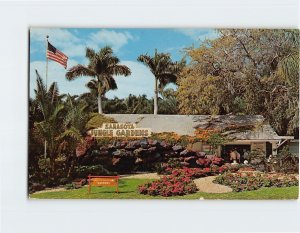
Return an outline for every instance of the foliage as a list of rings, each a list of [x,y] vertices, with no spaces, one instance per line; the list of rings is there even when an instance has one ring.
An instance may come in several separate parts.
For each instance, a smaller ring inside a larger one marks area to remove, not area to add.
[[[90,175],[94,175],[96,176],[105,175],[111,175],[112,173],[110,172],[101,165],[99,163],[98,165],[84,166],[80,165],[75,167],[72,177],[75,178],[87,178],[89,174]]]
[[[162,91],[161,92],[162,98],[159,98],[158,102],[159,106],[158,113],[161,114],[177,114],[178,112],[178,102],[176,97],[176,93],[173,89],[169,88]]]
[[[188,49],[187,54],[191,60],[190,64],[185,67],[178,77],[177,82],[178,86],[177,97],[179,104],[180,113],[185,114],[229,114],[227,113],[253,115],[258,114],[263,115],[271,124],[276,130],[279,135],[293,134],[298,127],[299,83],[299,30],[233,29],[223,29],[218,31],[219,37],[215,39],[205,41],[200,47]]]
[[[192,143],[196,141],[195,137],[187,135],[179,135],[175,133],[171,132],[163,132],[161,133],[152,133],[151,137],[150,137],[151,139],[156,140],[163,141],[170,144],[179,144],[183,146],[187,146],[188,143]]]
[[[166,85],[170,83],[176,83],[177,77],[177,75],[184,66],[185,65],[185,61],[183,60],[179,62],[173,62],[171,58],[170,54],[164,53],[159,53],[156,49],[153,57],[152,57],[147,54],[140,55],[137,59],[139,61],[146,65],[154,76],[155,80],[154,91],[154,114],[158,114],[158,91],[162,92]]]
[[[223,145],[227,140],[220,134],[219,133],[215,133],[211,135],[210,136],[207,140],[207,142],[212,148],[213,152],[215,152],[215,151],[219,145]]]
[[[295,175],[277,174],[270,174],[254,172],[240,172],[236,173],[226,173],[217,177],[214,182],[220,184],[230,186],[235,192],[246,191],[250,191],[258,189],[264,187],[282,187],[299,186],[299,181]]]
[[[64,95],[60,95],[56,83],[52,83],[47,89],[37,71],[37,87],[35,90],[35,98],[29,101],[30,108],[29,117],[30,121],[29,130],[30,138],[29,159],[30,163],[29,172],[29,185],[36,183],[44,184],[47,186],[53,186],[65,183],[70,177],[73,169],[76,163],[76,149],[78,144],[82,143],[86,132],[86,125],[90,118],[88,111],[87,104],[76,96]],[[46,150],[46,154],[42,153]]]
[[[120,65],[120,60],[113,54],[113,50],[107,46],[99,50],[97,54],[93,49],[89,48],[86,49],[86,57],[90,63],[86,66],[82,65],[77,65],[70,68],[66,74],[66,78],[69,80],[73,80],[78,77],[83,76],[88,76],[94,78],[87,83],[87,87],[91,90],[91,95],[97,96],[98,100],[98,111],[101,115],[103,113],[102,106],[102,98],[107,91],[117,89],[117,85],[113,76],[116,75],[122,75],[127,76],[131,74],[130,69],[124,65]]]
[[[90,119],[86,124],[85,128],[88,130],[95,128],[102,127],[102,124],[105,123],[116,123],[114,119],[106,116],[102,114],[95,113],[91,113],[90,118]]]
[[[267,165],[269,169],[269,170],[278,172],[289,173],[299,173],[299,157],[294,154],[292,154],[289,150],[288,146],[286,146],[282,148],[277,155],[278,156],[271,156],[267,161]]]
[[[50,159],[50,168],[52,173],[54,173],[55,165],[55,160],[58,154],[57,155],[58,148],[61,142],[58,138],[62,134],[63,130],[61,126],[61,122],[57,119],[62,119],[63,115],[64,106],[61,101],[63,97],[59,93],[58,88],[56,83],[53,83],[50,85],[48,91],[44,84],[42,79],[36,70],[37,80],[37,87],[35,91],[36,98],[35,99],[37,107],[42,114],[42,118],[39,122],[35,121],[32,130],[34,131],[35,137],[40,139],[40,144],[44,143],[45,147],[45,151],[47,152]]]
[[[76,187],[73,183],[69,183],[65,185],[65,189],[67,190],[76,189]]]

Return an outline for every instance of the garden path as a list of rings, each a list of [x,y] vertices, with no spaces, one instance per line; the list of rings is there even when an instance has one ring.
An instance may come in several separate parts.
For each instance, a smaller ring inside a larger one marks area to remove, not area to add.
[[[232,192],[232,189],[229,187],[222,185],[213,183],[213,179],[214,180],[216,176],[207,176],[209,177],[199,178],[194,180],[195,183],[199,191],[199,192],[214,193],[223,193]]]
[[[142,173],[140,174],[134,174],[121,176],[121,178],[128,178],[132,179],[130,178],[143,179],[160,179],[160,176],[156,173]]]

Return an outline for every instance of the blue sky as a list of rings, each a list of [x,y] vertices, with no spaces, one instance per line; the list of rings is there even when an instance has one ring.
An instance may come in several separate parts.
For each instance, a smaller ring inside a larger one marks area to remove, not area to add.
[[[105,95],[109,98],[117,97],[122,98],[127,97],[130,93],[135,95],[146,94],[150,99],[153,95],[154,79],[152,73],[141,63],[137,61],[137,57],[141,54],[147,53],[152,56],[156,48],[160,52],[170,53],[173,60],[176,61],[181,59],[183,55],[182,49],[193,46],[197,47],[206,39],[218,37],[214,29],[144,29],[124,28],[120,29],[98,28],[30,28],[30,96],[34,97],[34,90],[36,86],[36,79],[35,70],[36,68],[44,79],[45,75],[46,60],[45,56],[46,48],[45,37],[49,34],[49,42],[69,57],[68,68],[78,64],[87,64],[87,60],[85,57],[85,48],[88,47],[98,50],[102,47],[108,45],[112,47],[115,53],[120,59],[122,64],[127,65],[131,70],[131,76],[125,77],[119,76],[115,77],[118,86],[118,90],[110,91]],[[59,64],[53,61],[49,61],[48,68],[48,83],[57,82],[61,93],[80,94],[88,91],[85,85],[91,77],[82,77],[72,81],[66,80],[65,76],[66,70]],[[176,88],[174,84],[168,87]]]

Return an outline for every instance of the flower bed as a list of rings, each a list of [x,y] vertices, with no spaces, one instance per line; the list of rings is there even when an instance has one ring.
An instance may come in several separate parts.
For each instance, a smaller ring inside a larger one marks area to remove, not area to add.
[[[155,181],[138,186],[138,192],[142,194],[146,194],[154,196],[160,195],[165,197],[172,196],[184,195],[197,192],[197,188],[195,184],[190,177],[181,177],[183,176],[178,177],[171,175],[167,175],[169,176],[165,176],[160,180]]]
[[[247,172],[243,171],[240,171],[236,173],[226,173],[217,177],[214,181],[216,183],[228,186],[232,188],[236,192],[256,190],[263,187],[286,187],[295,186],[299,185],[299,181],[295,175],[279,174],[272,174],[256,172],[248,171]]]
[[[207,168],[189,168],[185,167],[181,168],[166,168],[165,172],[168,175],[163,176],[162,179],[141,185],[138,188],[139,193],[144,194],[156,196],[156,195],[165,196],[171,196],[184,195],[197,192],[197,188],[193,180],[194,179],[216,174],[227,171],[228,167],[224,166],[218,167],[219,166],[214,166]]]

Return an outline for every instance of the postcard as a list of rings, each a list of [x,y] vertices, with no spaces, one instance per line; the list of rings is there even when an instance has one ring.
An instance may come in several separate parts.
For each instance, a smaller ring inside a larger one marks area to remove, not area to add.
[[[44,28],[30,27],[29,65],[28,162],[28,195],[30,199],[205,199],[244,200],[298,199],[299,181],[299,30],[285,29],[226,29],[176,28]]]

